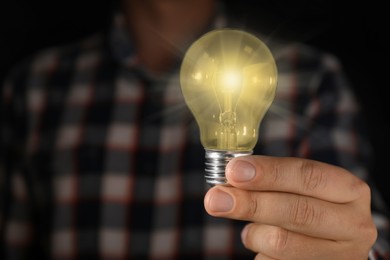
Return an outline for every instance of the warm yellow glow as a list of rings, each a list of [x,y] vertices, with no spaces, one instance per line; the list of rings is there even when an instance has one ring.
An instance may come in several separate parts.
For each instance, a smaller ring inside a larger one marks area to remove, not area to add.
[[[246,151],[253,149],[258,139],[258,131],[260,123],[274,98],[277,81],[277,71],[275,61],[268,47],[258,38],[246,32],[233,29],[219,29],[206,34],[193,43],[188,50],[183,60],[180,73],[180,81],[185,100],[195,117],[200,128],[201,142],[205,148],[217,150]]]
[[[231,70],[229,71],[225,71],[221,73],[220,78],[221,76],[219,84],[221,85],[221,88],[223,88],[227,91],[234,91],[239,89],[242,83],[242,76],[240,72],[238,71]]]
[[[193,74],[193,78],[198,81],[201,81],[202,79],[202,73],[200,72],[196,72],[198,73]]]

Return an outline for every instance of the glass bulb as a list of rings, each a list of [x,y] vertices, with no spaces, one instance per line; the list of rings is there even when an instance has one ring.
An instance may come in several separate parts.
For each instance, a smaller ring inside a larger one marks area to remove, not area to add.
[[[269,49],[260,39],[249,33],[240,30],[224,28],[211,31],[202,36],[191,45],[187,51],[182,62],[180,72],[180,84],[185,101],[195,118],[200,130],[200,139],[206,153],[206,165],[205,174],[206,182],[212,186],[219,184],[227,184],[225,176],[225,165],[234,157],[252,154],[258,140],[260,123],[274,99],[277,80],[277,70],[275,61]]]

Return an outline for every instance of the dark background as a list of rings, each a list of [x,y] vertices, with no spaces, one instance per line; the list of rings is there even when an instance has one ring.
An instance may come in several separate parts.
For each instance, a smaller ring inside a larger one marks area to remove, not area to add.
[[[354,85],[354,89],[363,106],[365,117],[370,127],[369,131],[376,157],[373,167],[376,182],[390,202],[390,186],[386,176],[390,174],[387,165],[390,143],[389,115],[390,97],[387,93],[388,79],[390,73],[388,61],[390,57],[387,35],[390,31],[386,26],[389,15],[385,13],[384,1],[377,0],[366,2],[348,4],[340,0],[336,1],[328,0],[281,0],[265,1],[225,0],[228,4],[228,11],[235,12],[250,23],[261,23],[264,31],[269,34],[299,40],[333,53],[340,58],[347,74]],[[23,58],[37,50],[56,44],[72,41],[90,33],[98,31],[107,24],[110,9],[114,1],[85,0],[77,1],[73,0],[41,1],[13,0],[15,1],[3,1],[0,11],[0,30],[1,36],[0,47],[0,77],[2,81],[10,68]]]

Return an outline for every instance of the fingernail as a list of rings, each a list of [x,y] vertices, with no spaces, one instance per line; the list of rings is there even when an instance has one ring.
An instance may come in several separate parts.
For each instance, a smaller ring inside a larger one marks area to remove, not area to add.
[[[241,239],[244,244],[245,244],[246,239],[248,231],[248,228],[249,224],[245,225],[245,226],[241,232]]]
[[[246,182],[251,180],[255,177],[256,171],[254,166],[250,163],[246,161],[240,160],[236,161],[235,161],[233,165],[229,168],[229,173],[232,179],[237,182]]]
[[[214,190],[210,198],[210,200],[209,205],[211,210],[217,212],[226,212],[231,210],[233,206],[233,199],[230,194],[218,189],[217,189],[215,190]]]

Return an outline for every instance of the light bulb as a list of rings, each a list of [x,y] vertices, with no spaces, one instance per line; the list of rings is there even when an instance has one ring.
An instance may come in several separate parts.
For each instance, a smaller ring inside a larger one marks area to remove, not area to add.
[[[275,61],[271,52],[264,42],[250,33],[235,29],[226,28],[211,31],[203,35],[190,46],[183,59],[180,71],[180,83],[185,102],[194,116],[200,131],[200,139],[205,151],[205,178],[207,183],[212,186],[219,184],[228,184],[225,177],[225,167],[230,160],[235,157],[253,154],[253,150],[258,140],[260,123],[274,99],[277,82],[277,69]]]

